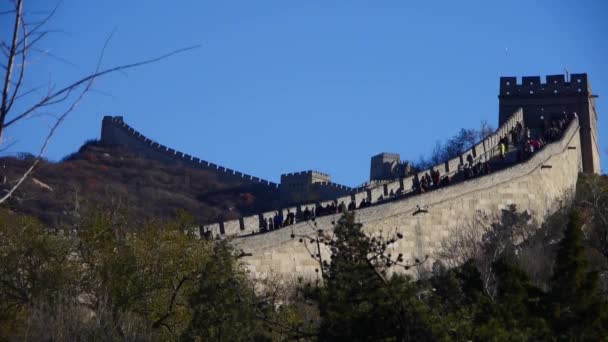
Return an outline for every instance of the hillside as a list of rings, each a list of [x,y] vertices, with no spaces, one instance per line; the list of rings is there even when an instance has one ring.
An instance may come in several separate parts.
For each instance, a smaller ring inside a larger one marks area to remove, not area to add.
[[[193,215],[196,222],[203,223],[232,219],[245,215],[272,209],[278,205],[278,192],[261,185],[246,185],[236,181],[219,180],[212,172],[174,165],[167,165],[160,162],[140,157],[123,148],[115,146],[104,146],[96,141],[88,141],[77,152],[68,156],[61,162],[42,161],[10,200],[10,205],[14,210],[37,217],[47,225],[62,226],[74,224],[86,212],[92,210],[111,210],[122,214],[131,222],[174,218],[178,211],[183,210]],[[4,173],[3,192],[10,188],[32,161],[32,156],[23,155],[16,157],[0,158]]]

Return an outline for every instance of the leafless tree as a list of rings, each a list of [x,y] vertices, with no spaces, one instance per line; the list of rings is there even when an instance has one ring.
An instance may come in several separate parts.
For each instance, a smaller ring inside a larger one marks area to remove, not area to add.
[[[11,0],[9,9],[0,12],[0,17],[13,18],[7,40],[0,39],[0,49],[3,59],[0,65],[5,73],[2,79],[2,91],[0,107],[0,144],[4,141],[5,129],[45,110],[54,109],[50,116],[54,118],[54,122],[44,140],[36,157],[20,178],[13,182],[0,199],[0,203],[4,203],[26,179],[40,161],[57,129],[68,116],[91,90],[94,83],[98,78],[114,73],[121,72],[160,61],[169,57],[199,47],[193,46],[178,49],[153,58],[107,68],[101,68],[104,54],[112,35],[105,41],[98,58],[95,70],[63,86],[51,83],[44,92],[40,93],[42,87],[35,87],[31,89],[24,89],[25,81],[28,75],[27,69],[30,65],[30,60],[33,53],[40,50],[37,46],[52,32],[44,28],[56,12],[58,7],[53,8],[41,21],[30,21],[25,14],[24,7],[24,0]]]
[[[441,242],[441,247],[437,253],[438,259],[447,267],[457,267],[470,260],[474,261],[477,268],[480,273],[486,294],[493,299],[495,292],[495,277],[492,268],[492,264],[501,258],[507,258],[513,261],[521,258],[524,244],[537,230],[537,225],[527,211],[517,212],[515,205],[511,205],[502,210],[501,216],[493,217],[479,212],[468,222],[457,229],[453,230],[449,237]],[[526,254],[531,251],[525,250]]]
[[[608,260],[608,183],[604,176],[586,176],[579,184],[580,201],[579,202],[583,210],[586,212],[589,219],[583,230],[585,237],[586,243],[602,255]],[[608,265],[602,270],[608,273]]]
[[[369,235],[363,232],[361,223],[348,223],[349,215],[354,219],[354,212],[346,212],[338,220],[331,223],[344,225],[353,224],[354,230],[361,233],[362,238],[369,240],[369,252],[365,260],[370,269],[374,271],[378,278],[385,284],[388,278],[396,271],[406,271],[413,270],[419,267],[428,260],[428,255],[410,260],[406,261],[404,255],[395,251],[395,243],[405,237],[401,234],[396,228],[394,232],[387,234],[380,232]],[[325,230],[319,228],[314,217],[312,220],[306,221],[309,231],[302,234],[296,234],[292,232],[291,237],[298,240],[306,249],[312,258],[320,265],[316,271],[322,278],[317,280],[319,281],[328,277],[331,264],[332,254],[337,251],[337,238],[333,229]]]

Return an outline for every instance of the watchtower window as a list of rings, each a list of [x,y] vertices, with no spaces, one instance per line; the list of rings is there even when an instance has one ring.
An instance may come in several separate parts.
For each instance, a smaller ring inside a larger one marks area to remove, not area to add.
[[[557,80],[554,80],[553,83],[556,84],[557,84]]]
[[[581,78],[577,79],[577,83],[581,83],[583,81],[580,79]]]
[[[529,91],[530,94],[534,94],[534,91],[532,90]]]
[[[581,88],[578,88],[578,91],[579,93],[583,91],[582,90]]]
[[[506,84],[508,87],[510,85],[510,81],[507,81]]]
[[[507,90],[506,95],[510,95],[510,92],[508,91]]]
[[[530,85],[533,85],[533,82],[531,80]]]
[[[556,94],[558,93],[558,90],[555,90],[553,91],[555,95]]]

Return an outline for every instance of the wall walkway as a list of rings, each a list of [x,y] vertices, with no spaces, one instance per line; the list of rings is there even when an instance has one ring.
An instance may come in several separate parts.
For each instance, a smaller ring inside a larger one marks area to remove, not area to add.
[[[496,132],[455,158],[435,166],[431,169],[439,170],[440,176],[453,175],[458,171],[458,165],[466,163],[466,157],[470,154],[476,162],[484,162],[489,160],[499,153],[497,147],[501,138],[507,135],[519,122],[523,122],[523,112],[520,108],[498,128]],[[295,213],[299,207],[303,211],[308,207],[311,211],[315,206],[315,202],[310,202],[274,210],[256,215],[241,218],[236,220],[206,225],[202,229],[216,237],[243,236],[259,233],[262,219],[267,220],[273,217],[277,211],[281,211],[286,218],[288,212]],[[407,177],[367,187],[352,188],[352,193],[333,199],[320,202],[323,206],[333,203],[343,203],[347,205],[353,200],[357,205],[365,198],[373,205],[387,198],[391,192],[405,194],[411,191],[413,176]],[[431,170],[425,170],[418,173],[422,175]],[[323,186],[332,186],[332,184],[327,184]]]
[[[453,231],[467,226],[482,213],[491,218],[496,218],[504,208],[514,203],[520,210],[527,210],[540,222],[556,209],[561,199],[575,190],[578,173],[582,171],[578,118],[571,123],[560,140],[546,146],[527,161],[485,176],[401,200],[357,210],[355,219],[364,225],[364,230],[369,234],[387,234],[399,232],[405,237],[393,245],[394,254],[402,253],[406,259],[421,258],[428,254],[430,263],[436,258],[435,254],[443,239],[449,238]],[[274,274],[285,277],[297,277],[314,278],[319,265],[311,258],[310,253],[297,239],[292,239],[291,234],[303,235],[312,233],[311,221],[307,221],[266,233],[240,237],[233,241],[238,248],[251,255],[243,259],[253,277],[265,277]],[[331,230],[339,215],[328,215],[316,219],[317,228]],[[428,212],[413,215],[419,205]],[[327,256],[327,251],[322,251],[322,255]]]

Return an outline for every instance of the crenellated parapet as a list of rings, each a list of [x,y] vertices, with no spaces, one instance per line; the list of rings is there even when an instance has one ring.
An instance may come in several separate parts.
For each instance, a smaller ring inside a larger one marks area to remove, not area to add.
[[[566,113],[576,113],[579,118],[581,130],[580,134],[584,173],[600,173],[600,151],[598,139],[597,116],[595,101],[596,96],[592,92],[590,83],[587,74],[578,73],[567,76],[563,75],[548,75],[544,80],[539,76],[526,76],[521,78],[521,82],[515,77],[500,77],[499,106],[499,125],[506,121],[513,111],[517,108],[523,108],[525,126],[531,130],[533,135],[543,131],[551,120]]]
[[[352,202],[358,205],[364,200],[372,204],[382,203],[392,193],[408,194],[412,192],[411,186],[414,176],[412,175],[376,185],[373,184],[365,187],[352,188],[328,182],[320,182],[311,185],[322,187],[332,187],[345,190],[338,195],[320,200],[304,200],[296,204],[265,213],[242,218],[231,221],[205,225],[201,228],[204,232],[208,232],[215,238],[247,236],[259,233],[263,230],[264,222],[273,217],[277,212],[281,212],[285,218],[288,212],[302,211],[308,208],[314,208],[317,203],[323,206],[333,204],[338,205],[342,203],[346,206]],[[439,171],[441,176],[452,176],[458,171],[459,165],[466,163],[467,156],[471,155],[475,162],[489,160],[499,153],[497,148],[501,139],[509,134],[512,128],[523,121],[523,111],[518,109],[493,133],[457,157],[437,165],[430,169],[421,171],[419,175],[429,173],[431,169]],[[305,171],[281,175],[281,187],[285,184],[284,181],[292,178],[300,181],[304,179],[311,180],[314,176],[329,177],[329,175],[316,171]],[[388,203],[379,206],[389,205]]]
[[[238,181],[249,184],[259,184],[278,189],[278,184],[270,181],[266,180],[203,160],[182,152],[173,149],[156,142],[148,138],[125,123],[122,116],[105,116],[102,122],[101,143],[108,145],[119,145],[124,146],[143,156],[163,162],[173,164],[178,164],[214,172],[220,179],[224,179],[230,181]]]
[[[300,203],[310,201],[323,201],[341,196],[349,193],[354,190],[350,187],[332,182],[329,174],[311,170],[299,172],[283,174],[282,173],[280,187],[281,202],[287,204]]]
[[[389,253],[396,255],[401,254],[406,261],[424,260],[430,268],[436,260],[451,261],[439,253],[444,243],[463,230],[481,234],[481,228],[499,220],[503,210],[515,205],[519,212],[527,211],[536,222],[543,222],[546,217],[560,208],[575,191],[578,174],[581,170],[580,132],[578,119],[574,118],[568,125],[559,140],[545,146],[526,161],[484,176],[396,201],[356,210],[355,220],[362,225],[363,231],[370,236],[390,236],[395,233],[401,234],[403,239],[390,246]],[[301,278],[314,280],[318,278],[318,262],[310,256],[318,253],[325,260],[330,260],[332,251],[323,249],[319,251],[314,245],[302,243],[300,239],[293,237],[312,236],[319,230],[330,235],[340,214],[317,217],[313,226],[309,220],[266,233],[239,237],[232,243],[247,255],[242,259],[247,268],[249,276],[253,278],[282,277],[293,279]],[[394,268],[394,272],[408,272],[401,268]]]
[[[585,95],[589,94],[591,90],[588,83],[586,74],[572,74],[567,81],[564,74],[547,75],[544,83],[540,76],[525,76],[521,78],[521,82],[518,83],[517,77],[500,77],[500,87],[499,96],[504,97],[533,97],[548,96],[559,97],[565,95],[577,95],[581,94]]]

